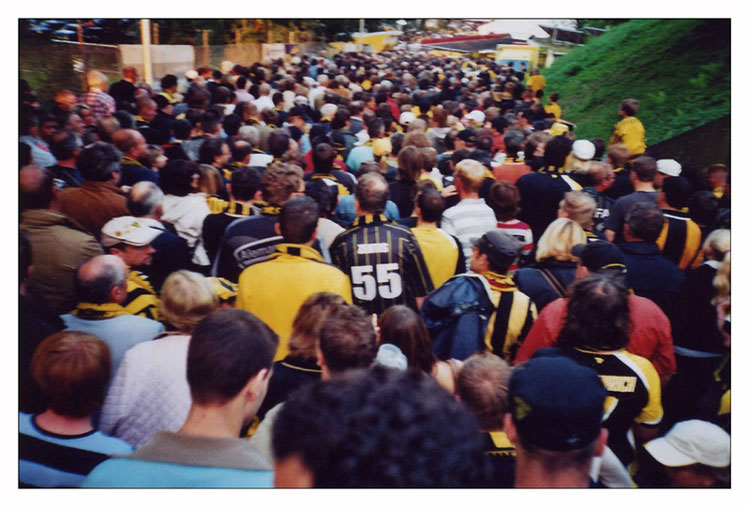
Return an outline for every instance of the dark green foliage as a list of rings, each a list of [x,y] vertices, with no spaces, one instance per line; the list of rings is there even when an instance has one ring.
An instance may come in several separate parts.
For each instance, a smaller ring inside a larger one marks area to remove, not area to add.
[[[542,71],[547,80],[546,95],[558,91],[564,119],[576,123],[576,133],[579,138],[608,138],[614,124],[618,121],[617,108],[621,99],[634,98],[640,101],[639,117],[646,129],[648,146],[730,114],[730,21],[719,19],[706,20],[684,19],[658,20],[631,20],[617,25],[601,36],[590,38],[587,44],[558,59],[550,68]]]

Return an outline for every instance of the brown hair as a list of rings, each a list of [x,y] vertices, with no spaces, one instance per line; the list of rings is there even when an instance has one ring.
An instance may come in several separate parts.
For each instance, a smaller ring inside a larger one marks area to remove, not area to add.
[[[437,163],[437,151],[431,146],[429,147],[420,148],[420,152],[422,159],[422,170],[426,170],[428,171],[435,167]]]
[[[426,136],[423,131],[411,131],[407,133],[403,143],[404,147],[410,146],[414,146],[420,148],[431,147],[432,145]]]
[[[345,300],[338,294],[326,292],[320,292],[309,296],[299,309],[294,319],[288,345],[289,351],[289,356],[311,359],[316,357],[316,345],[319,330],[332,310],[338,306],[346,304]]]
[[[31,372],[34,380],[40,388],[47,403],[47,407],[57,414],[70,417],[84,417],[90,415],[103,404],[111,371],[111,354],[106,343],[93,335],[77,331],[65,331],[51,334],[37,346],[31,361]]]
[[[409,368],[431,374],[437,359],[432,350],[430,337],[422,320],[415,311],[405,305],[397,305],[389,308],[379,317],[378,324],[380,331],[380,344],[389,343],[397,346],[407,357]]]
[[[440,128],[445,128],[447,125],[447,119],[448,115],[447,111],[443,108],[435,108],[432,113],[432,123],[435,127]]]
[[[611,145],[608,152],[608,156],[611,161],[614,168],[622,168],[630,157],[630,153],[626,145],[620,143]]]
[[[466,404],[472,411],[476,417],[481,430],[486,431],[499,430],[503,428],[503,418],[509,407],[508,389],[512,368],[501,358],[487,351],[474,354],[465,361],[458,375],[456,383],[456,392],[460,398],[461,402]]]
[[[291,194],[298,191],[303,181],[303,171],[296,165],[281,163],[275,163],[268,166],[262,177],[261,187],[264,200],[271,204],[281,205],[289,199]]]
[[[421,150],[417,147],[413,146],[406,146],[399,152],[398,159],[398,165],[399,179],[408,182],[414,182],[419,179],[423,166],[423,162]]]
[[[504,222],[516,218],[520,210],[519,206],[520,198],[520,193],[515,185],[505,181],[496,181],[489,190],[488,203],[493,210],[498,221]]]

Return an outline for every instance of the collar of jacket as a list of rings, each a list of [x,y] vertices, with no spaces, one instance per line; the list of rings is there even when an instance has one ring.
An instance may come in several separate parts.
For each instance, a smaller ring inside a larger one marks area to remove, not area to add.
[[[150,125],[151,122],[146,120],[141,116],[140,115],[136,115],[135,118],[136,123],[142,123],[146,125]]]
[[[123,193],[118,187],[107,182],[85,180],[82,184],[80,188],[84,188],[92,191],[110,193],[110,192],[115,193],[119,195],[123,195]]]
[[[656,243],[653,243],[639,241],[627,242],[616,244],[626,255],[645,256],[655,256],[659,255],[659,249]]]
[[[352,226],[357,226],[373,224],[388,223],[390,222],[384,214],[370,214],[362,216],[356,218]]]
[[[25,226],[48,226],[59,225],[64,226],[90,234],[81,226],[71,218],[59,212],[46,209],[32,209],[21,212],[21,224]]]
[[[136,166],[145,167],[145,166],[136,160],[128,156],[123,156],[122,160],[121,161],[121,165],[126,166]]]
[[[316,249],[304,244],[282,243],[277,245],[276,244],[277,256],[285,255],[292,256],[319,261],[323,261],[324,260],[322,256]]]

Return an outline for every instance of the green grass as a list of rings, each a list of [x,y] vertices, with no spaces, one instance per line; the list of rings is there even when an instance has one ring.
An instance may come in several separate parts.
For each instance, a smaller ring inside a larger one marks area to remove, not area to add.
[[[639,118],[645,126],[648,145],[653,145],[730,113],[730,20],[696,20],[692,19],[650,20],[640,19],[621,24],[598,38],[592,38],[583,46],[560,58],[549,68],[542,72],[547,81],[545,96],[558,91],[564,119],[576,123],[576,133],[579,138],[608,138],[614,124],[618,121],[617,108],[621,99],[634,98],[640,102]]]

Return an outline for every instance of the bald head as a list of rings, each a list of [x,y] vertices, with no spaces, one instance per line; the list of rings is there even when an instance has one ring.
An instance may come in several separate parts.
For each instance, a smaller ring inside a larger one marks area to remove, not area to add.
[[[123,76],[124,80],[131,82],[135,82],[137,78],[137,72],[135,68],[131,66],[127,66],[123,68]]]
[[[355,196],[361,212],[365,214],[376,214],[383,213],[389,196],[389,192],[388,185],[384,177],[379,173],[367,173],[359,179],[355,189]]]
[[[106,90],[108,83],[108,78],[102,73],[98,71],[94,70],[87,73],[87,83],[90,88],[95,88],[103,91]]]
[[[141,133],[133,129],[120,129],[113,134],[112,139],[116,147],[124,154],[136,158],[142,156],[142,153],[145,148],[145,139]]]
[[[53,184],[53,177],[51,172],[45,168],[34,165],[27,165],[19,173],[19,195],[21,210],[24,211],[30,209],[48,209],[54,199]]]
[[[158,219],[161,214],[161,206],[164,199],[164,193],[155,183],[148,181],[142,181],[133,185],[128,197],[127,206],[132,216]]]
[[[84,302],[98,304],[123,302],[127,293],[126,286],[127,268],[123,260],[114,255],[100,255],[92,258],[86,262],[78,269],[75,282],[76,291],[79,302]]]

